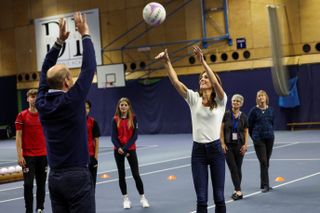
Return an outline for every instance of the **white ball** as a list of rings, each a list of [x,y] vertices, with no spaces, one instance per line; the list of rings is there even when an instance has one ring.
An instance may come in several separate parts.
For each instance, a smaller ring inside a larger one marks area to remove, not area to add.
[[[0,174],[2,174],[3,175],[8,173],[8,169],[5,167],[4,167],[0,169]]]
[[[10,166],[9,168],[8,166],[8,173],[12,173],[16,172],[16,170],[14,166]]]
[[[21,172],[22,171],[22,167],[19,165],[18,164],[15,168],[16,173],[17,172]]]
[[[143,18],[148,25],[155,26],[160,25],[165,20],[166,16],[166,11],[164,7],[160,4],[156,2],[151,2],[146,5],[143,10]]]

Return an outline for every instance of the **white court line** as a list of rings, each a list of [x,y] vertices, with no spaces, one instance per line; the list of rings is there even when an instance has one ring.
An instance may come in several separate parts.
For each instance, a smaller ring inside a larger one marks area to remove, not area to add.
[[[272,159],[271,157],[270,161],[319,161],[320,159],[320,158],[316,158],[302,159]],[[243,159],[246,161],[257,161],[257,159]]]
[[[174,158],[166,160],[153,162],[151,163],[139,164],[139,168],[142,167],[154,165],[158,164],[165,163],[173,161],[181,160],[190,158],[192,156],[188,155],[190,156],[185,156],[177,158]],[[97,174],[101,174],[105,173],[118,171],[117,169],[113,169],[111,170],[100,172]],[[128,167],[126,167],[126,170],[131,169]]]
[[[163,163],[168,163],[166,162],[174,161],[178,160],[187,159],[191,157],[189,154],[188,156],[184,156],[182,157],[176,158],[160,161],[150,163],[142,164],[139,165],[139,168],[142,167],[146,166],[155,165]],[[3,192],[13,190],[20,189],[24,187],[22,186],[18,186],[20,187],[16,187],[8,188],[0,190],[0,192]],[[96,175],[99,175],[105,173],[115,172],[118,170],[116,169],[111,169],[113,170],[102,171],[104,172],[100,172]],[[293,144],[288,144],[280,146],[278,146],[274,147],[274,149],[286,147],[288,146],[298,144],[296,143],[291,143]],[[251,154],[256,152],[254,151],[250,151],[252,152],[248,152],[245,154]],[[126,167],[126,170],[131,169],[128,167]],[[159,146],[157,145],[151,145],[154,146]],[[248,145],[251,146],[253,145]]]
[[[177,166],[164,169],[152,171],[153,172],[149,172],[141,174],[139,175],[141,176],[145,176],[147,175],[159,173],[172,170],[184,168],[188,167],[192,164],[186,164],[178,166]],[[118,178],[116,178],[114,179],[109,180],[98,182],[97,181],[97,185],[100,184],[108,183],[118,181]],[[129,179],[133,178],[133,176],[127,176],[126,179],[128,178]]]
[[[158,161],[156,162],[143,164],[139,165],[139,169],[141,167],[153,165],[164,163],[170,162],[173,161],[181,160],[186,159],[191,157],[189,156],[183,156],[183,157],[168,159],[169,160]],[[24,187],[22,186],[17,186],[19,187],[14,187],[3,189],[0,190],[0,192],[3,192],[13,190],[20,189]],[[111,169],[113,170],[108,170],[103,172],[99,172],[98,175],[101,174],[115,172],[118,170],[116,169]],[[131,169],[128,167],[126,167],[126,170]],[[143,175],[141,174],[140,174],[141,176]],[[36,186],[35,184],[34,186]]]
[[[190,167],[190,164],[184,164],[186,165],[177,166],[164,169],[160,170],[156,170],[151,172],[140,174],[140,176],[144,176],[153,174],[160,173],[166,171],[174,170],[183,168]],[[118,178],[108,180],[95,183],[98,185],[107,183],[116,182],[118,181]],[[16,197],[18,198],[14,198],[0,201],[0,205],[2,203],[24,199],[24,197]],[[134,177],[132,176],[127,176],[126,179],[131,179]],[[47,195],[50,193],[46,192],[46,196]],[[20,188],[22,188],[21,186]],[[3,189],[2,191],[4,191]]]
[[[0,160],[0,162],[3,162],[1,163],[0,164],[0,165],[5,164],[17,163],[17,160],[13,161],[11,159],[9,160]]]
[[[309,175],[299,178],[289,181],[285,183],[274,186],[273,187],[273,188],[277,188],[287,185],[301,181],[315,176],[320,175],[320,172],[319,172]],[[244,196],[244,198],[250,197],[258,194],[263,193],[260,190],[255,192],[254,192],[250,194]],[[226,201],[226,205],[228,203],[234,202],[234,200],[230,200]],[[211,209],[215,207],[215,205],[210,205],[212,206],[208,206],[208,209]],[[196,211],[191,211],[193,212],[189,212],[192,213],[196,213]],[[270,193],[272,193],[271,191]]]
[[[178,160],[189,158],[190,158],[190,156],[186,156],[184,157],[176,158],[167,160],[150,163],[139,165],[139,167],[154,165],[168,162]],[[186,167],[191,165],[189,164],[185,164],[185,165],[173,167],[165,169],[160,170],[156,170],[152,172],[140,174],[142,176],[161,172]],[[23,188],[23,186],[19,186],[21,187],[14,187],[0,190],[0,192],[2,192],[19,189]],[[290,144],[288,144],[274,147],[274,149],[286,147],[292,145],[298,144],[298,142]],[[0,202],[1,203],[12,201],[16,200],[23,199],[23,197],[18,197],[20,198],[15,198],[7,200],[1,201]],[[97,184],[102,183],[113,182],[119,179],[113,179],[111,180],[104,181],[100,182],[97,182]],[[108,172],[118,171],[115,169],[114,170],[110,170],[103,172],[98,173],[100,174]],[[250,151],[252,152],[247,152],[247,154],[251,154],[256,152],[254,151]],[[132,176],[129,177],[132,178]],[[252,146],[251,144],[250,146]],[[127,167],[126,169],[128,169]],[[47,192],[46,194],[48,194]]]

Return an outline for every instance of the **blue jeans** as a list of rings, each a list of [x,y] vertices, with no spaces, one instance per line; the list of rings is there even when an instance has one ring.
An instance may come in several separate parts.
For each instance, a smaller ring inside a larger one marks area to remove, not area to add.
[[[49,175],[49,189],[51,201],[52,209],[52,213],[95,213],[95,203],[94,188],[91,174],[87,167],[74,167],[70,168],[67,168],[55,170],[50,170]]]
[[[197,196],[197,213],[207,213],[208,191],[208,165],[210,168],[211,176],[213,191],[215,207],[215,213],[226,213],[226,208],[224,196],[225,170],[225,156],[222,150],[220,140],[217,140],[210,143],[205,143],[205,144],[194,142],[193,145],[191,162],[192,170],[194,185]]]

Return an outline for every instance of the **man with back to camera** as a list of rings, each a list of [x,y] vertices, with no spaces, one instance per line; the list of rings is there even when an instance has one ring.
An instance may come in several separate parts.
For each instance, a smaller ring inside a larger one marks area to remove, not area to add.
[[[59,36],[53,46],[47,54],[42,67],[39,85],[39,90],[36,102],[36,106],[38,110],[46,139],[48,162],[50,169],[48,180],[52,209],[53,213],[91,213],[95,212],[95,206],[94,189],[91,175],[88,168],[89,159],[89,155],[87,143],[87,134],[85,104],[86,97],[91,85],[96,67],[96,62],[94,49],[89,32],[86,16],[76,11],[74,18],[76,28],[82,37],[83,51],[82,65],[80,74],[76,82],[73,82],[70,70],[64,65],[60,64],[56,64],[60,50],[64,44],[70,33],[66,29],[66,22],[62,17],[59,21]]]

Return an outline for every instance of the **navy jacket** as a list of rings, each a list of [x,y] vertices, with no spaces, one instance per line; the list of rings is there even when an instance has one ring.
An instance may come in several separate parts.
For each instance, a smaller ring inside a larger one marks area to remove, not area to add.
[[[47,54],[43,64],[40,77],[39,88],[36,103],[46,140],[48,163],[51,169],[59,169],[63,168],[87,166],[89,161],[89,155],[87,141],[87,132],[85,106],[85,100],[91,85],[96,67],[96,62],[94,48],[90,36],[86,35],[82,37],[83,51],[83,55],[81,71],[77,80],[72,88],[67,92],[60,91],[48,93],[49,87],[46,80],[46,74],[49,68],[55,65],[57,61],[61,46],[56,43],[54,45]]]

